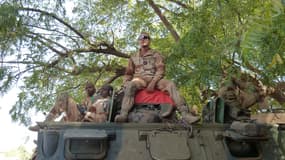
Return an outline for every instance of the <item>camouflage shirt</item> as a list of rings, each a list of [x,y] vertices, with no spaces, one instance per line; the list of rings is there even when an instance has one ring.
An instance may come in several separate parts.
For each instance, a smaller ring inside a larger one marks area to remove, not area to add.
[[[87,107],[84,109],[88,110],[92,105],[94,103],[99,99],[101,98],[101,96],[96,94],[92,95],[91,97],[87,97],[83,100],[82,105],[83,103],[83,106]]]
[[[241,108],[248,108],[252,106],[258,102],[261,98],[261,96],[256,86],[251,82],[246,80],[242,80],[238,79],[239,80],[235,80],[232,78],[224,80],[218,92],[218,96],[223,98],[226,104],[232,107]]]
[[[125,81],[128,81],[132,79],[137,77],[141,78],[145,80],[151,78],[157,79],[161,79],[164,75],[165,69],[164,59],[162,55],[158,52],[151,49],[145,54],[141,56],[139,52],[138,52],[129,59],[128,65],[126,69],[125,77]]]

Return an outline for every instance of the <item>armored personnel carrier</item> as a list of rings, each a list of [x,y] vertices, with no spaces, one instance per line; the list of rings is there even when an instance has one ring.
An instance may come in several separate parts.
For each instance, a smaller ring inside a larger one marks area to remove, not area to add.
[[[227,113],[227,108],[222,99],[217,98],[209,101],[203,110],[202,117],[202,122],[192,125],[179,121],[175,123],[117,123],[111,122],[100,124],[81,122],[74,122],[64,123],[60,122],[38,123],[41,129],[38,133],[37,150],[37,160],[82,160],[90,159],[95,160],[99,159],[108,160],[202,160],[281,160],[285,159],[285,124],[279,123],[271,124],[259,123],[254,120],[231,120]]]

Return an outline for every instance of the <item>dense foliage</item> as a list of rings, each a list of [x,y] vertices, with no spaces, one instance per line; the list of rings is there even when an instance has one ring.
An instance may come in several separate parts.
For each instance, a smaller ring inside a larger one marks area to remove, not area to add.
[[[40,1],[30,0],[0,0],[0,49],[1,53],[0,84],[1,94],[5,94],[15,85],[20,86],[21,91],[15,104],[10,112],[13,119],[27,125],[31,122],[29,117],[31,110],[46,111],[52,106],[56,94],[67,90],[79,103],[82,98],[84,84],[87,80],[92,81],[99,87],[105,83],[110,83],[118,89],[122,83],[122,77],[128,56],[137,50],[137,34],[145,30],[152,34],[152,47],[162,52],[167,61],[167,78],[174,81],[189,104],[202,107],[206,99],[210,97],[210,90],[215,91],[218,87],[222,77],[225,73],[229,76],[233,74],[237,75],[236,70],[252,75],[268,87],[284,86],[285,28],[284,0],[155,0],[84,0],[80,1],[70,0],[44,0]],[[284,99],[279,99],[274,96],[280,106],[284,103]],[[284,95],[284,90],[279,90],[279,94]]]

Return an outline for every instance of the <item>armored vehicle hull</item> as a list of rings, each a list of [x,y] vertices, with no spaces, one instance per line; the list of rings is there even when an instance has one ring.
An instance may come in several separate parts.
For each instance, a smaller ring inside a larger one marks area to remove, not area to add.
[[[70,160],[89,159],[124,160],[216,160],[261,160],[265,159],[276,160],[280,160],[285,159],[285,154],[284,150],[285,128],[283,125],[270,126],[269,132],[266,136],[258,137],[246,137],[230,132],[228,124],[215,124],[189,125],[164,123],[154,124],[150,123],[146,124],[130,123],[120,124],[112,123],[100,124],[75,122],[69,123],[51,122],[49,123],[39,123],[41,129],[38,133],[38,138],[37,159],[42,160]]]

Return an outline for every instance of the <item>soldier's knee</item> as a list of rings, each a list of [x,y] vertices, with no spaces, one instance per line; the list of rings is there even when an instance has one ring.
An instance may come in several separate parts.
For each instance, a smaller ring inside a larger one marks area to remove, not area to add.
[[[136,84],[134,82],[130,81],[131,82],[128,82],[126,86],[126,90],[134,90],[136,88]]]
[[[166,86],[166,88],[170,89],[171,90],[176,90],[176,86],[174,82],[170,81],[169,80]]]
[[[132,82],[129,82],[126,86],[125,91],[125,95],[128,96],[134,95],[136,91],[137,90],[136,85],[135,83],[131,81]]]
[[[175,83],[171,81],[170,80],[168,85],[172,87],[176,87]]]

